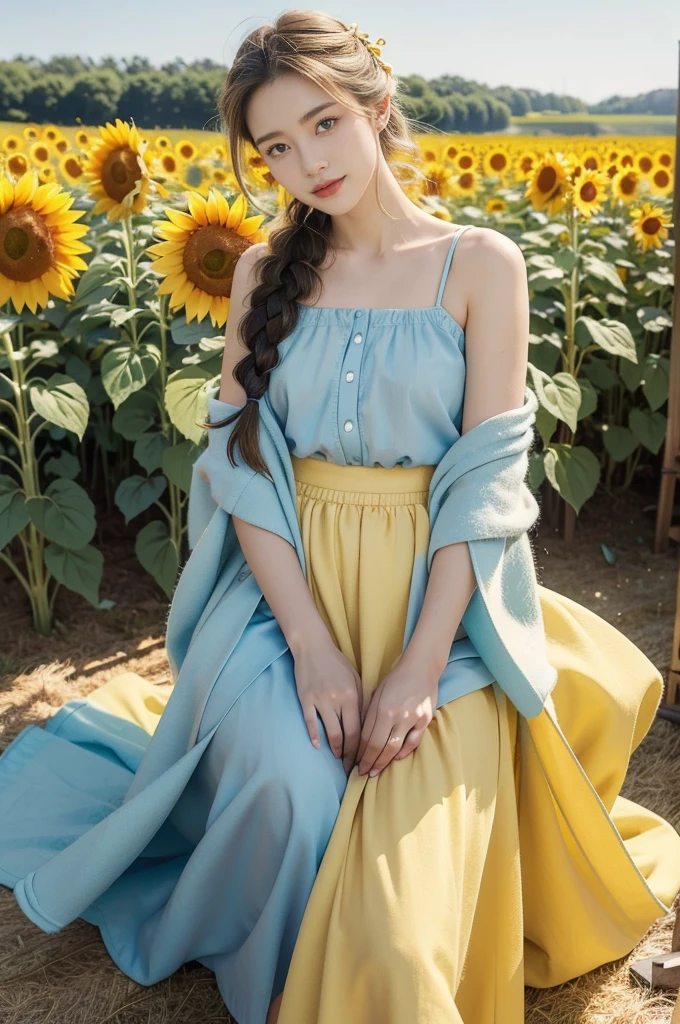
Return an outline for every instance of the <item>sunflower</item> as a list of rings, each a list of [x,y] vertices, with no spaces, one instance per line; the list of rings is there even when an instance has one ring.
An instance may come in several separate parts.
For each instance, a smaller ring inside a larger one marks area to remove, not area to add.
[[[453,173],[452,169],[437,161],[433,161],[426,164],[423,169],[426,179],[422,184],[422,194],[428,196],[433,196],[446,197],[450,195]]]
[[[23,133],[24,137],[28,140],[35,140],[39,138],[39,131],[36,125],[28,125],[23,128]]]
[[[539,158],[538,153],[533,150],[527,150],[521,151],[514,164],[515,181],[526,181],[532,174],[534,167]]]
[[[614,197],[619,199],[626,204],[630,203],[638,199],[638,195],[640,184],[640,176],[638,172],[628,167],[621,170],[611,179],[611,190]]]
[[[673,189],[673,179],[669,170],[664,166],[660,164],[656,164],[649,176],[650,191],[655,194],[669,196]]]
[[[1,145],[3,149],[6,153],[13,153],[21,150],[23,146],[22,140],[16,134],[9,134],[3,137]]]
[[[57,179],[55,171],[52,165],[48,164],[37,168],[38,178],[41,183],[47,183],[56,182]]]
[[[579,163],[586,171],[596,171],[601,170],[602,158],[599,152],[593,148],[588,148],[580,152]]]
[[[0,178],[0,306],[11,299],[17,313],[21,313],[25,304],[34,314],[39,304],[42,308],[48,304],[49,293],[67,301],[74,293],[72,281],[87,265],[78,254],[91,251],[91,247],[77,240],[88,231],[87,225],[75,224],[85,211],[71,211],[74,198],[55,183],[39,184],[36,170],[30,169],[14,184],[7,178]]]
[[[439,206],[430,211],[433,217],[448,222],[452,222],[453,218],[450,212],[444,207]]]
[[[477,156],[470,150],[466,150],[460,149],[453,162],[458,171],[462,172],[475,170],[477,163]]]
[[[537,162],[533,173],[527,183],[524,197],[530,199],[535,210],[544,210],[551,217],[558,213],[564,206],[567,198],[571,193],[573,188],[570,179],[573,169],[573,163],[563,153],[559,152],[546,152]]]
[[[180,177],[180,185],[183,190],[196,192],[206,198],[213,182],[211,170],[198,164],[186,164]]]
[[[198,153],[197,147],[188,139],[184,139],[177,142],[175,146],[175,150],[179,157],[186,161],[190,161],[195,159]]]
[[[61,173],[68,183],[73,184],[77,184],[82,183],[84,173],[82,160],[75,154],[70,153],[60,158],[59,163]]]
[[[668,170],[672,170],[674,161],[674,156],[671,150],[666,148],[661,148],[654,151],[653,156],[654,162],[661,165]]]
[[[652,247],[657,248],[661,247],[669,233],[670,219],[661,207],[645,201],[640,208],[631,209],[633,235],[636,242],[643,252]]]
[[[42,137],[53,143],[59,138],[63,136],[58,127],[54,125],[46,125],[42,131]]]
[[[482,183],[481,177],[473,170],[461,172],[453,182],[453,195],[461,197],[472,197],[480,190]]]
[[[37,167],[48,163],[51,157],[51,151],[49,146],[43,141],[36,141],[29,147],[29,154],[32,161]]]
[[[506,176],[510,169],[511,165],[509,153],[506,148],[499,146],[494,146],[487,150],[482,159],[482,163],[483,173],[485,177],[495,177],[502,178]]]
[[[158,295],[170,294],[170,309],[185,306],[186,321],[203,320],[209,313],[214,327],[222,327],[227,320],[234,267],[240,255],[259,238],[259,228],[264,215],[246,217],[247,201],[242,193],[238,194],[230,207],[225,197],[212,188],[206,199],[194,192],[187,193],[188,213],[167,206],[164,212],[168,219],[154,222],[157,235],[166,240],[148,247],[148,251],[154,258],[153,268],[165,276],[158,289]]]
[[[90,137],[87,132],[83,129],[78,129],[75,134],[75,141],[77,145],[81,148],[85,148],[89,145],[90,141]]]
[[[490,213],[503,213],[507,211],[507,203],[501,198],[492,198],[487,201],[485,208],[485,212]]]
[[[584,218],[589,218],[594,213],[600,212],[601,206],[608,194],[609,179],[606,173],[595,170],[588,170],[580,174],[574,184],[573,193],[574,206]]]
[[[164,150],[172,148],[172,143],[169,137],[164,135],[161,135],[156,137],[154,144],[156,149]]]
[[[421,154],[420,152],[421,161],[426,164],[434,162],[438,160],[438,155],[434,149],[429,146],[421,145]]]
[[[654,167],[654,161],[652,155],[643,150],[637,153],[635,157],[635,167],[642,176],[649,176]]]
[[[152,180],[143,156],[145,147],[140,138],[137,127],[117,118],[115,125],[107,122],[105,127],[99,126],[100,139],[95,141],[86,157],[83,170],[90,183],[90,190],[97,200],[93,208],[93,215],[105,211],[109,221],[124,219],[144,210],[149,193],[154,186],[159,195],[167,197],[168,193],[160,184]]]

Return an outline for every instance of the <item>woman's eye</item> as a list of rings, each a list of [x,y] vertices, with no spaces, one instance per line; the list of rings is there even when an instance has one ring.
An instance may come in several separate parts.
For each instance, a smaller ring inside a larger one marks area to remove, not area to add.
[[[272,145],[266,152],[266,156],[269,157],[273,156],[275,157],[283,154],[274,151],[280,146],[285,146],[286,144],[282,143],[278,143]],[[330,116],[320,120],[317,124],[317,128],[321,125],[330,122],[335,123],[340,119],[339,116]]]

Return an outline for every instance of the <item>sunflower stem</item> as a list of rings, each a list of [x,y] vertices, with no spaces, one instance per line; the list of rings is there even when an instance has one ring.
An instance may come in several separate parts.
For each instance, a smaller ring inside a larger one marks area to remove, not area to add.
[[[3,432],[11,435],[19,454],[19,465],[23,489],[27,501],[40,496],[38,465],[31,436],[27,403],[27,389],[26,370],[21,359],[17,359],[10,332],[3,332],[3,342],[13,381],[13,388],[16,398],[15,415],[17,426],[16,438],[3,427]],[[26,571],[27,589],[35,630],[45,635],[51,634],[52,618],[48,600],[48,588],[49,578],[45,571],[44,556],[44,539],[31,521],[18,535],[23,549]],[[23,325],[19,324],[19,351],[23,346]],[[10,556],[4,556],[6,562]]]
[[[168,323],[167,316],[169,299],[168,295],[160,295],[159,300],[159,325],[161,341],[161,357],[159,370],[161,394],[159,404],[162,432],[172,445],[177,444],[177,433],[175,427],[169,421],[165,405],[165,392],[167,381],[167,345]],[[169,521],[170,525],[170,535],[180,557],[182,552],[183,526],[183,508],[180,490],[172,481],[168,480],[168,492],[170,507]]]
[[[128,293],[128,299],[129,309],[136,308],[136,270],[135,251],[132,220],[132,214],[124,219],[124,225],[123,236],[128,270],[127,277],[130,283],[126,285]],[[134,316],[129,323],[130,331],[133,345],[136,348],[138,344],[136,318]]]

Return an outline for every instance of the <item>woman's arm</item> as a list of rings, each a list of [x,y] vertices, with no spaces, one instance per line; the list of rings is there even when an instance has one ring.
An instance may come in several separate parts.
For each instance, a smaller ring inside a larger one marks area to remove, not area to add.
[[[234,529],[249,566],[284,635],[294,657],[318,642],[333,642],[331,635],[317,608],[301,567],[297,552],[283,537],[233,516]]]
[[[284,538],[232,515],[235,531],[246,560],[285,637],[294,656],[304,648],[320,640],[333,642],[328,629],[319,613],[306,580],[296,551]],[[255,285],[255,268],[267,243],[258,243],[243,252],[235,267],[225,334],[225,345],[221,373],[220,400],[243,407],[246,400],[246,393],[233,376],[233,368],[248,352],[239,339],[237,329],[239,321],[249,307],[249,296]]]
[[[457,275],[469,298],[466,328],[466,379],[462,435],[488,418],[523,405],[528,362],[529,304],[526,265],[522,251],[511,239],[494,230],[481,228],[469,233],[464,256],[457,265]],[[453,640],[476,585],[468,543],[458,543],[439,548],[434,555],[422,610],[404,656],[419,665],[428,664],[440,675],[447,662]]]

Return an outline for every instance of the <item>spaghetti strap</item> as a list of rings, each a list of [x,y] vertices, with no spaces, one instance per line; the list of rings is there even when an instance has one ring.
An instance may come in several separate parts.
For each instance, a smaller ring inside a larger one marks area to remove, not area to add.
[[[454,237],[451,243],[445,262],[442,273],[436,302],[436,306],[440,306],[449,270],[456,246],[461,235],[469,228],[473,225],[465,225]]]

